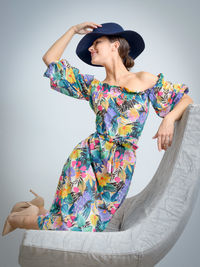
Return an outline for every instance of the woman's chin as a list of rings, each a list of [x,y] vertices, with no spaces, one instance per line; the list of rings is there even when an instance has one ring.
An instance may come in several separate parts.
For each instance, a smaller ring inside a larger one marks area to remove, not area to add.
[[[92,58],[91,63],[97,65],[101,65],[101,63],[97,60],[93,59]]]
[[[90,62],[95,65],[100,65],[97,61],[93,60]]]

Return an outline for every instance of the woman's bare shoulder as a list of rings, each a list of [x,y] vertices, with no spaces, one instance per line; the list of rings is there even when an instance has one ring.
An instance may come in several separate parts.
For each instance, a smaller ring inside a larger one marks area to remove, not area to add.
[[[159,78],[158,77],[158,76],[153,74],[149,72],[144,71],[140,71],[140,72],[135,73],[140,80],[145,83],[149,85],[149,88],[153,87],[156,83]]]

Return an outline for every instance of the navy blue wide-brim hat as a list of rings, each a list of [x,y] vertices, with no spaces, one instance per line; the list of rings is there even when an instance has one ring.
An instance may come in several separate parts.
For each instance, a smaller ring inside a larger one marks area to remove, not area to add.
[[[143,51],[145,47],[145,44],[143,39],[141,35],[135,31],[129,30],[124,30],[119,24],[111,22],[107,23],[100,24],[103,26],[101,27],[94,28],[92,32],[86,34],[79,42],[76,49],[76,53],[79,58],[86,63],[93,66],[100,67],[104,67],[101,65],[95,65],[91,63],[91,54],[88,49],[93,43],[96,39],[102,36],[107,35],[115,35],[123,37],[127,40],[130,46],[130,48],[129,55],[134,59],[140,55]]]

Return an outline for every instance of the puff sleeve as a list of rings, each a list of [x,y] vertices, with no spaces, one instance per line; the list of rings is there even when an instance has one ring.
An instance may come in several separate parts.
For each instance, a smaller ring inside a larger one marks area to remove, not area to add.
[[[55,90],[66,95],[79,99],[89,101],[91,86],[90,88],[91,83],[94,78],[94,75],[86,74],[81,74],[78,68],[71,66],[69,62],[65,59],[59,59],[61,60],[50,63],[47,69],[43,75],[43,77],[46,77],[50,79],[50,87]]]
[[[189,88],[183,83],[176,83],[174,84],[170,81],[165,81],[163,73],[160,73],[157,75],[158,79],[156,83],[153,87],[149,89],[149,94],[148,96],[151,103],[157,115],[163,118],[169,113],[180,100],[183,96],[184,94],[189,92]]]

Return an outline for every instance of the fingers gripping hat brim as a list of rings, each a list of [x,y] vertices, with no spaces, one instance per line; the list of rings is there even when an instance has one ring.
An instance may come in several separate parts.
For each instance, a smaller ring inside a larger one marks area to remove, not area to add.
[[[118,30],[117,32],[114,28],[108,30],[108,29],[102,27],[94,29],[93,31],[85,35],[79,42],[76,49],[76,53],[79,58],[86,63],[93,66],[100,67],[104,67],[101,65],[95,65],[91,63],[91,54],[88,49],[93,43],[96,39],[102,36],[109,35],[115,35],[123,37],[127,40],[130,46],[130,50],[129,55],[134,59],[140,55],[144,49],[145,48],[145,44],[143,39],[141,35],[134,31],[130,30],[126,30],[124,31],[122,27],[118,24],[114,23],[107,23],[103,24],[100,25],[103,25],[116,26],[117,24]],[[120,26],[120,30],[119,32],[119,28]]]

